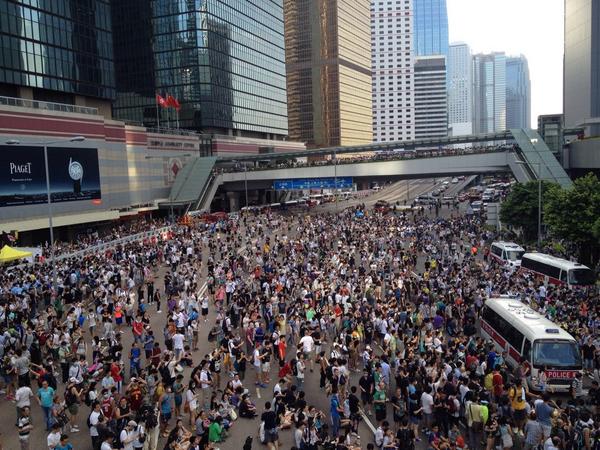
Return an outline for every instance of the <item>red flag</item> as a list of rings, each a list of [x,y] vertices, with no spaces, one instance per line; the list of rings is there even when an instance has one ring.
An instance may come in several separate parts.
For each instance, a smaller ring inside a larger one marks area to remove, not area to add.
[[[164,108],[169,106],[168,105],[167,100],[160,95],[161,94],[156,94],[156,100],[158,104],[159,105]]]
[[[172,107],[178,110],[180,109],[180,105],[179,103],[173,96],[169,95],[168,96],[166,102],[166,103],[168,107]]]

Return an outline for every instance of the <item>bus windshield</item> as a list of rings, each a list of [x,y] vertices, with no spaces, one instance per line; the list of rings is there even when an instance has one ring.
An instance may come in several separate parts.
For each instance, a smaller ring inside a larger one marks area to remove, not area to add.
[[[511,261],[515,261],[520,260],[525,252],[526,251],[512,250],[506,250],[506,252],[507,260]]]
[[[546,340],[539,340],[534,342],[533,351],[533,365],[538,368],[547,367],[550,369],[559,368],[580,369],[582,366],[581,356],[577,343],[572,341]]]
[[[573,269],[569,271],[569,283],[575,285],[591,285],[595,283],[594,275],[593,271],[587,268],[583,268],[579,269]]]

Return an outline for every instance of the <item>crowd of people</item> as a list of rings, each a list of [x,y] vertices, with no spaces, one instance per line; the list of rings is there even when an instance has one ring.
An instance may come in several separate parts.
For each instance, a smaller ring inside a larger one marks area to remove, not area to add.
[[[480,219],[458,215],[442,218],[419,212],[357,215],[354,207],[341,212],[305,215],[245,214],[210,225],[199,222],[175,226],[168,235],[117,247],[103,254],[58,261],[58,288],[52,289],[49,267],[33,265],[0,272],[0,372],[6,399],[15,402],[18,440],[22,450],[30,449],[31,434],[45,429],[49,450],[92,450],[135,449],[195,450],[217,448],[256,448],[309,450],[410,449],[594,449],[600,442],[600,390],[596,381],[588,391],[578,375],[567,399],[555,399],[550,391],[530,392],[526,365],[508,367],[505,354],[477,335],[477,321],[486,299],[501,294],[517,297],[561,325],[580,341],[586,368],[591,377],[600,365],[598,294],[592,289],[571,290],[563,286],[549,288],[530,275],[493,263],[485,250],[492,236]],[[90,445],[74,448],[72,437],[78,432],[90,434]],[[239,421],[252,421],[254,433],[240,437]],[[32,410],[42,410],[44,421],[31,421]]]

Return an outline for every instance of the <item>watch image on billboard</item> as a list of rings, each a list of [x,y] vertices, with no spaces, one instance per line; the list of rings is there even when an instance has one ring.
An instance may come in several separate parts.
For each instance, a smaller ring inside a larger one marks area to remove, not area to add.
[[[101,199],[101,189],[97,148],[48,147],[48,163],[51,198],[52,203]],[[47,202],[47,189],[43,147],[27,146],[8,146],[0,146],[0,207],[40,204]]]

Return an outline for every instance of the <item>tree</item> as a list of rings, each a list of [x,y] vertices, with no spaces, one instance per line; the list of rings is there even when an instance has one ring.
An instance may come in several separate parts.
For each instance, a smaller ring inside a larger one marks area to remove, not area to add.
[[[521,183],[515,185],[506,199],[501,206],[500,217],[501,221],[505,223],[521,230],[525,241],[530,242],[536,240],[538,227],[538,181],[531,181],[523,184]],[[558,184],[542,181],[542,202],[552,192],[560,189]]]
[[[554,236],[567,240],[579,248],[579,261],[585,264],[591,264],[600,247],[600,182],[594,174],[590,173],[584,177],[575,180],[572,188],[555,190],[548,197],[544,203],[545,222]]]

